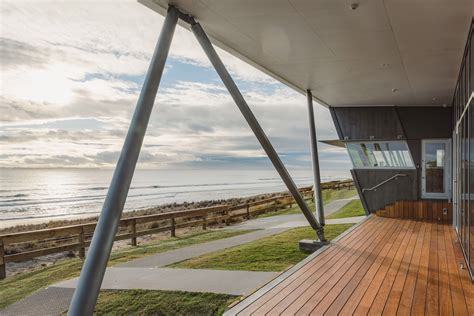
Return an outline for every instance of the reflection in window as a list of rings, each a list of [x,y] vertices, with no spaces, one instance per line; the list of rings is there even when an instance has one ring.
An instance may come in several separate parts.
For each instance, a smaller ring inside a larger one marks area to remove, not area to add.
[[[354,142],[346,143],[346,146],[355,168],[415,168],[406,142],[402,141],[389,141],[387,142]]]

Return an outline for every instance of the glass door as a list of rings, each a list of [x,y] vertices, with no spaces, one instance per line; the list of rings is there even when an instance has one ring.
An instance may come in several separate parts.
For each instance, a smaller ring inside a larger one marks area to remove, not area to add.
[[[434,140],[422,140],[422,198],[445,199],[450,199],[450,141],[443,139],[438,139]]]

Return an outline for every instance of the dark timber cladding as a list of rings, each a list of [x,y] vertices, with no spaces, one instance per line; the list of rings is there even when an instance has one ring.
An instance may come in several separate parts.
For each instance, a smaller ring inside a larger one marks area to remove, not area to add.
[[[337,241],[319,252],[314,254],[296,269],[290,271],[247,298],[225,314],[229,315],[349,315],[474,315],[474,288],[467,271],[462,265],[463,259],[460,248],[451,225],[434,222],[371,217]]]
[[[415,106],[411,107],[384,106],[382,107],[331,107],[331,113],[340,139],[346,142],[381,141],[406,141],[415,167],[411,169],[381,168],[366,169],[362,168],[356,168],[352,172],[356,174],[354,180],[361,191],[365,188],[371,188],[394,175],[402,173],[407,176],[390,182],[376,191],[367,191],[362,193],[361,197],[369,212],[374,212],[383,207],[398,200],[417,200],[421,198],[421,191],[422,139],[449,139],[452,135],[452,107]]]
[[[341,131],[342,135],[340,135],[341,139],[357,140],[382,139],[390,139],[405,138],[404,132],[401,124],[397,117],[396,109],[393,107],[359,107],[355,108],[349,107],[338,107],[334,109]]]
[[[417,170],[393,170],[355,169],[354,172],[356,174],[358,185],[362,188],[370,188],[379,183],[401,172],[407,176],[401,177],[397,179],[389,182],[379,189],[377,190],[362,192],[366,202],[368,203],[369,211],[374,212],[386,206],[387,204],[395,202],[395,200],[416,200],[418,188],[417,185]]]

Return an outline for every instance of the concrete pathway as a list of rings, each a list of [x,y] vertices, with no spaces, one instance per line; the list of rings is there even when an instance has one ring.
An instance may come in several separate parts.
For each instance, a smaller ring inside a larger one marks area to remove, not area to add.
[[[31,295],[15,303],[0,311],[0,316],[56,316],[67,310],[75,289],[50,287],[48,288],[37,291]]]
[[[231,271],[218,270],[159,268],[116,268],[112,267],[107,269],[101,288],[114,290],[125,289],[135,289],[158,290],[202,292],[227,294],[232,295],[244,295],[249,294],[257,288],[276,277],[280,273],[276,272]],[[62,288],[75,288],[78,282],[78,278],[69,280],[58,283],[53,287]]]
[[[290,229],[289,227],[278,228],[264,229],[253,232],[218,240],[208,242],[194,245],[154,255],[149,256],[124,263],[116,265],[114,267],[151,267],[156,268],[161,267],[213,252],[240,245],[280,233]]]
[[[300,227],[304,227],[309,226],[309,224],[303,215],[297,214],[292,215],[288,215],[276,216],[274,217],[286,217],[279,220],[281,220],[279,224],[274,222],[270,223],[260,222],[262,223],[254,223],[253,227],[258,227],[260,224],[261,228],[259,229],[280,229],[284,228],[288,229]],[[326,224],[355,224],[361,221],[367,217],[365,216],[360,216],[356,217],[353,217],[337,219],[330,219],[326,220]],[[271,225],[269,228],[263,228],[268,226]]]
[[[171,269],[162,267],[199,256],[250,242],[281,233],[295,227],[303,227],[309,225],[302,214],[294,214],[268,217],[250,220],[236,225],[223,228],[229,230],[237,230],[258,229],[257,231],[241,235],[186,247],[146,257],[117,265],[107,269],[102,286],[103,289],[145,289],[219,293],[235,295],[245,295],[276,277],[279,273],[269,272],[235,271],[190,269]],[[58,283],[45,289],[40,290],[0,311],[0,315],[57,315],[66,310],[73,295],[73,290],[77,283],[77,278]],[[355,197],[332,202],[325,206],[326,215],[333,213],[352,200],[358,199]],[[361,217],[327,220],[326,224],[357,223],[366,217]]]
[[[202,255],[247,243],[280,233],[290,229],[284,228],[266,229],[232,237],[194,245],[150,256],[116,265],[107,269],[102,288],[107,289],[132,289],[175,290],[186,291],[209,292],[238,295],[243,295],[263,285],[275,277],[277,273],[242,271],[220,271],[189,269],[159,269],[161,267]],[[31,316],[42,315],[58,315],[67,309],[73,294],[77,278],[70,280],[64,281],[40,290],[0,311],[0,316],[13,315]]]
[[[279,215],[272,216],[253,219],[234,225],[224,228],[228,230],[242,230],[261,229],[290,228],[310,226],[302,213],[301,214]],[[329,203],[324,206],[324,212],[326,216],[336,212],[351,201],[359,199],[357,195],[351,198],[336,200]],[[325,221],[328,224],[357,223],[366,216],[356,217],[342,219],[329,219]]]
[[[223,229],[230,230],[249,230],[256,229],[265,231],[269,230],[280,229],[288,229],[298,227],[304,227],[309,226],[308,222],[305,218],[303,214],[291,214],[289,215],[279,215],[268,217],[254,219],[247,221],[231,226],[226,227]],[[367,216],[359,216],[355,217],[336,219],[327,219],[325,224],[335,224],[358,223]]]
[[[357,194],[352,197],[345,199],[343,199],[335,200],[325,205],[324,206],[324,213],[326,216],[331,214],[337,211],[350,202],[354,200],[359,200],[359,196]]]

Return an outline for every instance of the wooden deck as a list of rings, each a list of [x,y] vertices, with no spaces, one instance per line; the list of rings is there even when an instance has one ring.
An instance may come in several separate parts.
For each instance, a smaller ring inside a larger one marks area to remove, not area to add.
[[[460,247],[451,225],[434,222],[389,218],[371,217],[331,245],[312,255],[303,262],[253,294],[229,310],[225,315],[306,315],[310,314],[343,315],[396,315],[474,315],[474,287],[465,266]]]

